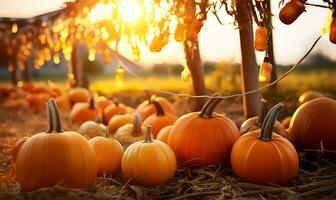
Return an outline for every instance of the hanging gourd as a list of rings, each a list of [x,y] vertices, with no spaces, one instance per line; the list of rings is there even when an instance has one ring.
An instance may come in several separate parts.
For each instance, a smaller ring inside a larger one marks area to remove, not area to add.
[[[190,166],[204,166],[221,164],[226,167],[229,163],[231,149],[234,143],[240,136],[238,128],[232,120],[223,115],[213,112],[218,103],[222,100],[215,95],[207,101],[200,112],[193,112],[182,116],[174,123],[169,133],[168,140],[168,144],[174,152],[177,158],[178,162]]]
[[[336,11],[334,11],[332,17],[330,28],[329,40],[333,43],[336,44]]]
[[[70,112],[70,116],[69,117],[72,124],[76,124],[80,125],[85,122],[88,121],[92,121],[96,119],[100,114],[100,110],[95,107],[94,99],[95,98],[91,97],[88,103],[84,102],[80,102],[75,104]]]
[[[96,155],[98,167],[98,174],[100,175],[105,173],[108,174],[114,174],[120,170],[121,166],[121,161],[124,151],[124,150],[121,144],[114,138],[108,138],[109,132],[108,128],[106,128],[105,133],[105,137],[103,136],[99,136],[92,138],[89,142],[93,149]]]
[[[268,46],[268,32],[266,27],[264,26],[258,26],[258,27],[255,32],[255,40],[254,45],[255,43],[255,49],[258,51],[263,51],[267,50]]]
[[[139,47],[135,46],[137,47],[132,48],[133,58],[134,56],[134,61],[138,62],[139,60],[140,62],[140,51]]]
[[[146,135],[145,140],[136,142],[130,145],[126,150],[122,158],[121,169],[122,167],[122,173],[125,178],[130,180],[135,183],[139,184],[150,185],[157,185],[166,183],[174,174],[176,169],[176,159],[174,153],[168,145],[158,140],[152,140],[151,135],[152,135],[150,126],[148,126],[146,130]]]
[[[53,57],[53,61],[55,65],[56,63],[56,65],[60,63],[60,58],[59,53],[55,53]]]
[[[186,39],[186,35],[187,25],[181,22],[179,22],[176,27],[174,34],[174,37],[177,42],[181,42],[185,40]]]
[[[116,69],[115,74],[115,80],[118,82],[123,82],[124,80],[125,75],[124,68],[121,66],[120,66]]]
[[[279,17],[281,21],[282,22],[288,25],[293,23],[305,10],[305,6],[303,1],[301,0],[291,0],[280,10]]]
[[[259,74],[259,78],[258,78],[260,83],[263,84],[269,84],[271,81],[272,70],[273,68],[272,64],[270,62],[269,57],[265,57],[263,62],[260,67]]]
[[[161,51],[163,47],[167,45],[169,41],[169,32],[167,36],[167,33],[163,33],[157,36],[154,36],[154,37],[151,43],[150,44],[149,49],[150,47],[150,51],[155,52],[159,52]]]
[[[190,75],[191,77],[190,72],[190,71],[188,67],[184,67],[183,71],[181,73],[181,79],[182,81],[186,81],[186,82],[190,80]]]
[[[278,104],[270,110],[263,123],[261,129],[249,132],[239,138],[233,146],[231,154],[231,165],[234,173],[244,181],[258,184],[269,185],[285,185],[295,177],[298,171],[299,165],[298,155],[293,145],[288,140],[273,132],[274,124],[278,113],[283,108],[283,104]]]
[[[47,132],[37,133],[27,140],[26,140],[18,152],[15,164],[16,170],[16,177],[23,191],[31,191],[46,187],[52,187],[56,185],[59,185],[63,187],[89,189],[95,184],[97,172],[97,165],[95,153],[94,151],[86,139],[78,133],[71,131],[63,131],[59,112],[56,104],[54,100],[50,99],[47,104],[48,126]]]

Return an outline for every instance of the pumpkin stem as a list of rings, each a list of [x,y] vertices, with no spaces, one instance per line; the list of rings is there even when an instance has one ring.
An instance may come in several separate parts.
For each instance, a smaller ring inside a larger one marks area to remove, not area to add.
[[[101,125],[102,121],[102,117],[101,114],[98,114],[96,118],[95,117],[95,122],[98,123],[100,123]]]
[[[140,115],[137,112],[136,115],[135,113],[133,117],[133,121],[132,136],[134,137],[139,136],[141,133],[141,124],[142,120]]]
[[[155,100],[151,100],[151,102],[155,107],[156,111],[156,115],[159,116],[165,116],[165,113],[162,107],[159,102],[158,102]]]
[[[115,97],[114,96],[113,101],[114,104],[117,108],[119,105],[119,100]]]
[[[47,103],[46,101],[46,108],[48,123],[48,127],[46,132],[49,133],[51,133],[53,129],[53,126],[51,114],[51,108],[48,101]]]
[[[94,96],[91,96],[89,102],[89,109],[95,110],[93,109],[95,109],[95,105]]]
[[[261,127],[261,126],[263,123],[268,111],[268,102],[264,99],[262,97],[260,104],[260,106],[258,116],[258,122],[257,122],[259,127]]]
[[[266,142],[267,141],[271,141],[272,139],[272,135],[275,122],[277,117],[279,113],[283,108],[284,107],[283,103],[279,103],[272,108],[270,110],[267,114],[263,123],[262,124],[261,131],[259,139],[260,139]]]
[[[201,117],[205,119],[212,118],[214,110],[216,107],[222,100],[221,98],[217,98],[221,96],[220,95],[219,93],[216,93],[212,96],[211,96],[205,104],[202,109],[199,115]]]
[[[105,131],[105,135],[104,135],[107,139],[109,136],[109,127],[106,126]]]
[[[152,126],[148,125],[147,127],[146,125],[146,132],[145,141],[143,142],[148,143],[152,143],[153,142],[151,138],[152,132]]]
[[[51,121],[51,127],[52,127],[50,132],[47,133],[59,133],[63,132],[60,116],[59,110],[55,101],[52,97],[51,99],[49,99],[47,103],[49,108]]]

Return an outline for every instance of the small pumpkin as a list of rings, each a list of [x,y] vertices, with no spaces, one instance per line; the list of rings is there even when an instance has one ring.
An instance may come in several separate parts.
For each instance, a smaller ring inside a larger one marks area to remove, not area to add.
[[[172,125],[168,125],[170,126],[167,126],[161,129],[156,138],[156,139],[161,141],[167,143],[168,138],[170,130],[171,130]]]
[[[114,104],[113,103],[112,101],[103,96],[100,96],[95,99],[95,103],[96,107],[100,109],[103,112],[106,108],[107,107],[110,105]]]
[[[106,126],[103,124],[102,123],[101,117],[99,114],[95,120],[96,121],[87,121],[81,124],[79,128],[79,133],[80,133],[89,137],[90,138],[92,138],[98,136],[103,136],[106,131]]]
[[[336,133],[335,129],[336,115],[336,101],[328,98],[320,98],[307,102],[303,104],[297,109],[292,117],[289,130],[292,141],[300,148],[307,149],[315,149],[336,150]]]
[[[114,104],[112,104],[106,107],[103,113],[103,118],[104,124],[108,124],[110,119],[114,116],[119,114],[123,114],[127,113],[127,107],[123,104],[122,104],[117,101],[115,101]]]
[[[108,138],[109,132],[108,128],[106,128],[105,133],[105,137],[101,136],[99,136],[92,138],[89,142],[96,154],[98,166],[98,174],[100,175],[104,173],[110,174],[114,174],[120,170],[121,166],[121,161],[124,150],[121,144],[114,138]]]
[[[126,124],[119,128],[115,134],[114,137],[124,146],[128,146],[133,143],[137,141],[144,140],[146,130],[144,126],[142,126],[141,117],[139,114],[135,114],[133,117],[133,123],[131,124]]]
[[[92,96],[89,102],[89,103],[80,102],[75,104],[70,112],[70,120],[72,124],[77,124],[79,125],[87,121],[91,121],[95,120],[100,113],[100,110],[96,109],[94,102],[94,98]]]
[[[298,100],[299,104],[300,105],[301,105],[309,101],[319,98],[325,97],[325,95],[321,93],[314,91],[307,91],[305,92],[300,95]]]
[[[305,6],[303,1],[299,0],[291,0],[281,9],[279,15],[280,21],[287,25],[292,24],[305,10]]]
[[[254,41],[255,49],[258,51],[263,51],[267,50],[268,46],[268,32],[266,27],[264,26],[258,26],[255,32],[255,43]]]
[[[109,121],[108,126],[111,134],[115,134],[117,130],[121,127],[126,124],[131,124],[133,120],[133,116],[127,113],[123,114],[119,114],[112,117]]]
[[[55,100],[60,110],[65,111],[70,111],[71,109],[71,103],[67,95],[63,95],[55,97]]]
[[[163,184],[167,182],[174,174],[176,169],[176,159],[174,154],[170,147],[166,144],[158,140],[152,140],[150,135],[152,135],[150,126],[148,126],[146,132],[146,136],[145,140],[136,142],[130,145],[126,150],[123,156],[121,165],[122,171],[123,176],[128,179],[135,183],[147,185],[154,185]]]
[[[329,40],[334,44],[336,44],[336,11],[334,11],[332,17],[332,19],[330,27]]]
[[[253,183],[266,185],[271,184],[283,185],[289,182],[296,176],[299,166],[298,155],[293,145],[287,140],[273,131],[274,124],[278,113],[283,107],[283,104],[278,104],[270,110],[263,123],[261,129],[251,131],[240,137],[233,146],[231,154],[231,162],[232,168],[235,174],[245,181]]]
[[[177,119],[176,115],[174,115],[170,113],[165,113],[159,102],[153,100],[152,103],[155,107],[156,111],[156,114],[153,114],[146,119],[143,123],[145,124],[143,125],[148,125],[152,126],[152,131],[155,138],[159,132],[163,127],[174,124]]]
[[[155,114],[156,110],[154,105],[150,103],[152,99],[160,103],[161,107],[163,108],[164,112],[169,113],[176,115],[176,113],[177,113],[175,108],[166,98],[160,97],[151,96],[147,93],[146,92],[147,99],[136,108],[136,112],[140,114],[143,121],[148,117],[153,114]]]
[[[215,96],[214,96],[208,100],[200,112],[193,112],[182,116],[174,123],[169,133],[168,140],[168,144],[173,150],[177,158],[178,162],[190,166],[204,166],[221,164],[226,167],[229,163],[231,149],[234,143],[240,136],[238,129],[233,121],[225,116],[220,114],[214,113],[214,109],[221,100]]]
[[[70,100],[72,104],[80,102],[85,102],[89,101],[90,97],[90,93],[86,88],[76,87],[77,88],[72,88],[70,89],[68,95],[69,97],[69,101]]]
[[[47,104],[48,123],[49,125],[46,132],[38,133],[25,141],[18,152],[15,164],[16,170],[16,177],[23,191],[30,191],[39,189],[45,187],[51,187],[56,185],[60,185],[64,187],[90,189],[95,183],[97,172],[97,166],[95,153],[86,139],[78,133],[71,131],[63,131],[60,119],[60,115],[54,99],[50,99]]]
[[[248,119],[242,123],[240,130],[241,135],[243,135],[249,132],[260,129],[262,125],[268,111],[268,103],[266,100],[262,99],[260,105],[259,115]],[[288,139],[289,137],[288,133],[286,132],[285,128],[279,121],[275,121],[274,130],[274,132]]]
[[[16,161],[17,156],[19,151],[22,146],[29,138],[30,137],[22,137],[18,139],[15,143],[12,148],[12,162],[15,163]]]

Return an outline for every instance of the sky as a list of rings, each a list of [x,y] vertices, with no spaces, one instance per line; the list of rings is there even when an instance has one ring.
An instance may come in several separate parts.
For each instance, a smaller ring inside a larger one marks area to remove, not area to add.
[[[276,62],[280,64],[292,64],[297,62],[305,53],[310,47],[319,34],[326,21],[330,10],[313,7],[307,7],[306,11],[291,25],[283,25],[278,18],[279,9],[277,6],[279,0],[273,0],[273,9],[272,11],[275,16],[273,17],[274,35],[274,49]],[[240,62],[240,53],[239,32],[232,24],[233,19],[223,12],[219,14],[224,25],[220,24],[213,15],[209,16],[199,36],[201,56],[203,61],[227,61]],[[62,5],[63,0],[0,0],[0,17],[30,17],[54,10],[59,9]],[[185,63],[182,44],[178,43],[171,39],[171,42],[158,53],[149,52],[146,48],[142,48],[141,55],[141,63],[148,65],[159,63],[178,63],[184,65]],[[329,41],[328,34],[326,34],[315,48],[314,52],[321,52],[336,60],[336,46]],[[264,53],[257,52],[257,59],[259,63],[263,60]],[[321,0],[310,0],[311,3],[321,3]]]

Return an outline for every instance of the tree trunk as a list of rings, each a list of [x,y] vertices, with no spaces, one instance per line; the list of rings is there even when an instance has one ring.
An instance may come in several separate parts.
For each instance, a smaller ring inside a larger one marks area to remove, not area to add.
[[[254,43],[253,28],[252,21],[248,4],[248,0],[238,0],[237,3],[237,19],[239,27],[240,39],[241,53],[242,61],[240,71],[241,69],[242,89],[243,92],[247,92],[253,90],[258,89],[259,85],[258,84],[258,71],[254,47]],[[245,95],[243,98],[243,105],[245,117],[248,118],[254,116],[258,114],[260,98],[260,93],[252,93],[254,94]]]
[[[16,86],[19,80],[18,73],[18,69],[17,64],[15,61],[13,64],[13,71],[11,73],[11,79],[12,85]]]
[[[194,92],[195,95],[206,95],[207,93],[204,78],[204,71],[202,65],[201,59],[200,57],[199,44],[198,39],[197,41],[190,43],[192,42],[185,41],[184,44],[184,48],[186,60],[187,65],[190,71],[192,79]],[[196,101],[196,105],[194,109],[192,110],[199,111],[203,107],[205,100],[206,99],[201,98],[197,98]]]
[[[31,83],[32,79],[31,69],[30,68],[28,64],[28,59],[25,64],[25,68],[23,72],[23,76],[24,82],[29,83]]]
[[[80,46],[81,45],[77,42],[73,45],[73,49],[71,55],[71,64],[72,72],[74,76],[74,84],[70,85],[73,87],[81,87],[88,88],[88,81],[86,77],[86,75],[84,71],[82,57]]]

